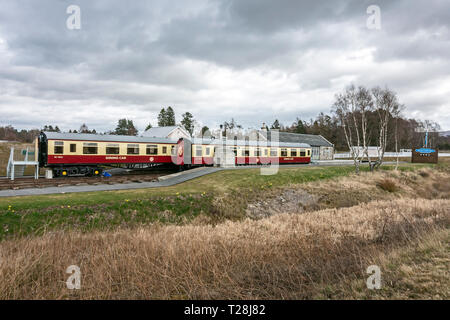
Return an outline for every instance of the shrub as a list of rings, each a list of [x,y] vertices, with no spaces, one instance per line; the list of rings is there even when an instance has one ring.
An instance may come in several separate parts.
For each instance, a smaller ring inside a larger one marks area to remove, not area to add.
[[[419,171],[419,175],[424,178],[426,178],[430,176],[430,174],[428,172],[424,171]]]
[[[383,190],[389,192],[395,192],[399,189],[398,188],[396,184],[393,180],[385,178],[386,179],[381,180],[377,183],[377,187],[378,187]]]

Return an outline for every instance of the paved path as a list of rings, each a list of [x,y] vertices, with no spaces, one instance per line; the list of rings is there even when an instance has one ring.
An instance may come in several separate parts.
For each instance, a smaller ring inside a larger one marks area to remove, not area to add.
[[[198,177],[222,170],[222,168],[210,167],[203,167],[177,173],[162,177],[156,182],[145,182],[139,183],[135,182],[129,183],[108,185],[110,184],[89,185],[77,186],[52,187],[40,188],[33,188],[14,190],[0,190],[0,197],[25,196],[35,195],[56,194],[74,193],[83,192],[101,191],[122,190],[163,187],[172,186]]]
[[[145,182],[139,183],[135,182],[120,184],[115,184],[111,185],[107,184],[91,185],[37,188],[33,188],[14,190],[0,190],[0,197],[27,196],[37,195],[56,194],[102,191],[125,190],[149,188],[166,187],[171,186],[202,176],[222,170],[247,169],[252,168],[261,168],[261,166],[250,166],[238,166],[231,168],[205,167],[201,167],[164,176],[160,177],[157,182]],[[353,165],[353,160],[331,160],[329,161],[316,161],[310,164],[291,164],[281,165],[280,168],[293,167],[326,166],[349,165]],[[395,164],[395,162],[386,162],[383,164]],[[367,165],[367,163],[362,163],[362,165]]]

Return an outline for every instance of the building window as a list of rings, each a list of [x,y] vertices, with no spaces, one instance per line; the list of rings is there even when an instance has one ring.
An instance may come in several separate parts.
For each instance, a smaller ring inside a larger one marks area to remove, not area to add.
[[[107,144],[106,147],[106,154],[111,155],[115,154],[119,154],[119,144]]]
[[[131,155],[135,155],[139,154],[139,145],[137,144],[128,144],[127,147],[127,154]]]
[[[76,153],[76,144],[70,144],[70,152],[74,153],[75,151]]]
[[[63,154],[64,152],[64,142],[60,141],[55,141],[54,144],[54,154]]]
[[[281,157],[287,157],[287,149],[286,148],[282,148],[281,151]]]
[[[162,149],[162,153],[165,154],[167,153],[167,146],[163,146]]]
[[[291,157],[297,157],[297,150],[295,149],[291,149]]]
[[[300,156],[303,157],[305,157],[306,153],[306,152],[303,148],[300,152]]]
[[[147,145],[146,148],[146,154],[149,155],[157,155],[158,153],[158,146],[156,145]],[[164,149],[163,152],[164,154]]]
[[[98,144],[96,143],[83,143],[83,154],[97,154],[98,152]]]
[[[202,146],[196,146],[196,157],[202,157]]]

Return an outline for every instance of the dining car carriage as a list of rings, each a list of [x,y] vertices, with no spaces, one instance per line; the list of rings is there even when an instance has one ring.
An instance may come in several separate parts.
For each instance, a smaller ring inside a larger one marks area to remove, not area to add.
[[[163,138],[154,138],[130,136],[90,134],[64,133],[48,132],[41,132],[36,141],[36,147],[38,151],[38,160],[40,166],[52,169],[54,177],[79,175],[96,176],[101,175],[105,166],[116,167],[134,167],[138,165],[146,165],[148,166],[167,163],[172,163],[171,157],[172,149],[176,147],[176,142]]]
[[[90,176],[97,176],[101,175],[105,167],[134,167],[141,166],[146,167],[167,164],[172,164],[184,168],[195,166],[213,165],[218,156],[230,155],[234,165],[266,164],[275,163],[284,164],[289,163],[293,164],[310,163],[311,157],[311,148],[308,144],[298,143],[260,144],[256,141],[240,140],[198,139],[186,139],[182,138],[177,141],[164,138],[158,138],[112,135],[41,132],[36,141],[39,165],[52,170],[54,177],[83,175]]]

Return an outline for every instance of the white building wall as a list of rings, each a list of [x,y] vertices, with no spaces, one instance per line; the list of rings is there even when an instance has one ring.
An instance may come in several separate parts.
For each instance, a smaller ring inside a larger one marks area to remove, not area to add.
[[[167,138],[174,140],[179,140],[177,139],[183,138],[190,139],[190,136],[188,135],[182,130],[178,128],[177,128],[171,132],[168,136]]]

